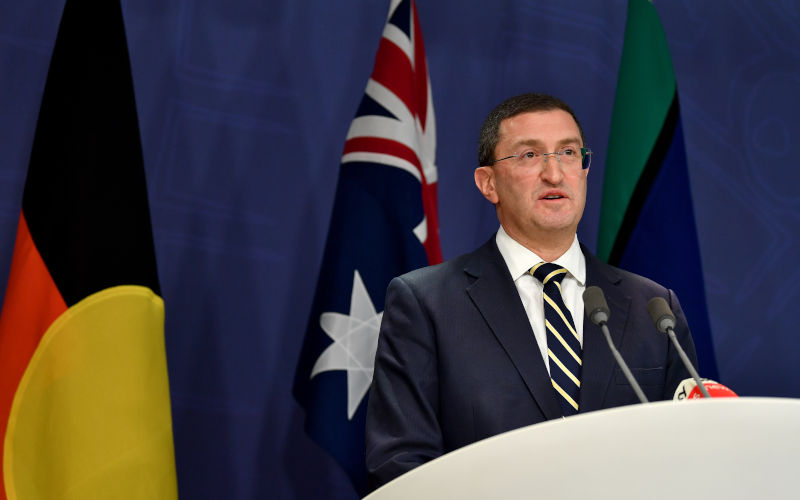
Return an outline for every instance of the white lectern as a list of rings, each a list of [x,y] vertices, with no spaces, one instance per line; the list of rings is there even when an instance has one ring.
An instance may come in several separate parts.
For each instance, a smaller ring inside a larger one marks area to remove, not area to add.
[[[543,423],[512,431],[466,446],[409,472],[372,493],[367,500],[412,499],[696,499],[800,499],[800,400],[771,398],[727,398],[721,399],[655,403],[610,409]]]

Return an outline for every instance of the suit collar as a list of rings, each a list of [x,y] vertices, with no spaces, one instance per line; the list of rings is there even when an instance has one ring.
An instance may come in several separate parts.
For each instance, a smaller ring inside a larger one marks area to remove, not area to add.
[[[466,263],[464,271],[475,279],[466,289],[473,302],[518,371],[546,419],[558,418],[561,413],[547,371],[542,362],[541,356],[528,320],[517,291],[507,267],[492,236],[489,241],[476,251]]]
[[[546,419],[558,418],[561,414],[559,405],[554,393],[548,373],[544,366],[527,317],[507,267],[498,249],[494,237],[471,255],[463,270],[476,280],[466,288],[467,292],[518,371]],[[584,319],[582,384],[579,404],[581,413],[600,409],[614,374],[616,363],[600,328],[589,321],[583,314]],[[613,343],[619,348],[623,340],[631,299],[620,290],[621,276],[615,268],[599,260],[581,244],[586,261],[586,286],[598,286],[603,290],[611,312],[608,324]]]
[[[501,225],[496,234],[495,240],[501,255],[514,281],[526,274],[531,267],[544,261],[540,256],[509,236]],[[578,281],[582,287],[585,282],[585,260],[576,235],[573,240],[567,251],[553,262],[567,269],[571,276]]]

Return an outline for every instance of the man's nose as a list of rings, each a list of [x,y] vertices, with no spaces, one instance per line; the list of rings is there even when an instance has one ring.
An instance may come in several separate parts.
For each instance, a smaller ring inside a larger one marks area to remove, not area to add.
[[[563,177],[561,166],[558,155],[545,155],[542,162],[542,178],[553,184],[559,183]]]

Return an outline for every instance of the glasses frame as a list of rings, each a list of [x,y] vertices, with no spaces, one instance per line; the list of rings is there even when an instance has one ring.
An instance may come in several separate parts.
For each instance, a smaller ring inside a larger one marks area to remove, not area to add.
[[[581,166],[582,170],[588,169],[591,163],[592,152],[590,148],[582,147],[580,148],[581,156]],[[543,157],[545,163],[549,157],[555,155],[555,156],[560,166],[561,162],[561,157],[564,153],[560,151],[548,153],[539,153],[536,155]],[[517,153],[519,154],[510,155],[493,161],[489,164],[492,166],[498,162],[514,158],[519,158],[523,153]]]

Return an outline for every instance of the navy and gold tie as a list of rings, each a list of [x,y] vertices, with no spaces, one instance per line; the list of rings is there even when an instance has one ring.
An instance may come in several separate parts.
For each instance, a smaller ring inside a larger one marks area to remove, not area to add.
[[[564,416],[575,415],[578,411],[578,398],[580,387],[582,361],[581,357],[582,351],[581,344],[571,315],[564,303],[561,292],[561,283],[567,272],[564,268],[555,264],[542,262],[531,268],[528,272],[543,284],[544,312],[551,380]]]

